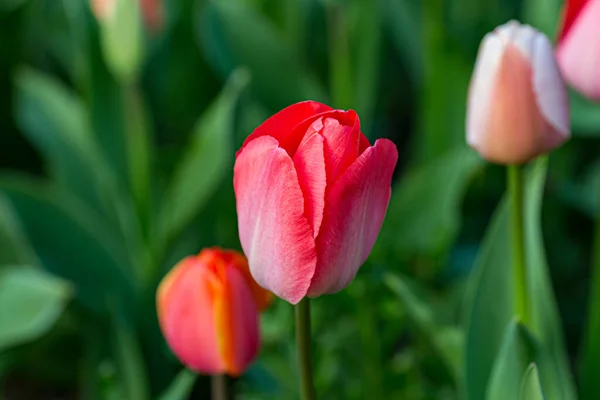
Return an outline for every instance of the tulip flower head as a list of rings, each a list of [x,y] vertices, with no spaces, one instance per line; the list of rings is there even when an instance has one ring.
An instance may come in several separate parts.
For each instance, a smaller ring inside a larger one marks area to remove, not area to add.
[[[161,0],[91,0],[91,6],[94,16],[100,21],[105,21],[111,18],[116,8],[117,1],[137,1],[139,2],[146,27],[153,33],[160,31],[163,25],[164,19],[162,4]]]
[[[245,257],[237,252],[214,248],[203,250],[199,255],[187,257],[174,267],[162,281],[157,292],[157,309],[160,326],[167,342],[175,355],[189,368],[197,372],[207,374],[216,374],[227,373],[234,376],[240,376],[256,356],[259,348],[259,312],[267,306],[272,295],[257,285],[251,277]]]
[[[568,0],[566,6],[563,24],[559,37],[559,43],[556,53],[561,71],[566,80],[576,89],[591,99],[600,101],[600,0]]]
[[[511,21],[485,36],[480,47],[469,90],[467,117],[467,142],[487,160],[501,164],[519,164],[524,163],[559,146],[570,137],[568,100],[564,83],[559,72],[550,41],[541,33],[529,26]]]
[[[335,110],[319,102],[306,101],[288,107],[268,119],[248,137],[237,154],[234,170],[234,183],[240,240],[254,278],[263,287],[294,305],[306,296],[314,297],[339,291],[351,282],[371,251],[382,225],[391,193],[391,180],[398,156],[396,146],[387,139],[377,140],[373,146],[361,132],[358,115],[353,111]]]

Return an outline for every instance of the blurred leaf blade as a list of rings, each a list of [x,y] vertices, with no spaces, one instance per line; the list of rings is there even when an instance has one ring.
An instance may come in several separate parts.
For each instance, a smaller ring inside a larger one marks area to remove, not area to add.
[[[502,343],[490,374],[490,379],[487,386],[485,400],[494,400],[517,399],[520,393],[521,379],[530,361],[532,353],[521,332],[521,328],[518,322],[512,321],[507,326]]]
[[[131,82],[139,72],[141,61],[142,63],[144,50],[143,45],[143,31],[141,11],[141,3],[137,1],[117,1],[112,5],[112,9],[103,16],[98,16],[99,21],[101,28],[102,48],[105,59],[112,73],[122,82]]]
[[[127,122],[126,139],[127,137],[127,156],[129,163],[129,184],[137,210],[143,225],[147,227],[149,221],[144,221],[150,210],[151,180],[151,175],[152,143],[150,131],[149,115],[139,92],[131,87],[125,95]]]
[[[183,369],[174,379],[165,392],[160,395],[159,400],[184,400],[188,399],[198,375],[192,371],[187,369]]]
[[[463,362],[462,358],[464,342],[464,337],[461,331],[452,326],[444,325],[439,320],[435,314],[434,306],[431,299],[426,297],[421,291],[417,290],[416,283],[398,274],[392,274],[390,273],[385,275],[384,280],[387,286],[397,294],[410,317],[417,326],[420,332],[426,337],[449,371],[458,382],[462,374]]]
[[[11,266],[0,270],[0,319],[0,353],[10,347],[39,338],[50,329],[61,315],[73,293],[72,287],[68,282],[53,276],[43,271],[26,266]]]
[[[113,310],[114,348],[115,357],[120,373],[120,382],[125,398],[133,400],[146,400],[150,399],[149,388],[149,384],[144,366],[145,364],[143,358],[139,341],[137,337],[133,325],[122,314],[120,309]]]
[[[411,171],[394,186],[388,212],[374,252],[376,256],[381,251],[389,250],[405,255],[421,254],[434,255],[446,251],[460,228],[460,203],[467,185],[475,172],[483,164],[479,156],[469,149],[461,147],[447,153],[443,156]],[[444,200],[442,205],[439,204],[440,198]]]
[[[532,363],[525,372],[522,379],[521,385],[520,400],[544,400],[545,398],[542,389],[538,372],[538,369],[535,363]]]
[[[545,34],[550,38],[554,38],[560,26],[559,16],[563,2],[560,0],[525,0],[523,3],[523,22],[528,23]]]
[[[115,293],[127,296],[133,295],[131,272],[128,267],[128,255],[117,235],[105,222],[100,215],[66,192],[55,185],[42,183],[24,176],[2,175],[0,179],[0,190],[8,198],[19,217],[25,232],[46,270],[72,282],[75,288],[77,297],[85,305],[97,310],[103,310],[106,306],[106,296]]]
[[[486,392],[486,400],[522,399],[533,400],[540,398],[545,398],[542,394],[542,385],[540,377],[544,375],[545,389],[549,399],[564,399],[563,389],[553,375],[554,366],[551,358],[546,350],[530,331],[517,320],[513,320],[507,325],[501,347],[494,364]]]
[[[466,399],[478,399],[483,397],[490,378],[494,362],[503,342],[503,332],[513,318],[513,303],[514,283],[512,279],[510,233],[508,202],[504,199],[498,208],[486,233],[467,292],[465,305],[466,317],[466,351],[465,372],[463,388]],[[540,159],[529,168],[524,185],[525,238],[527,247],[528,285],[529,300],[532,313],[532,333],[544,348],[551,366],[542,377],[543,386],[555,386],[558,391],[547,392],[548,399],[575,399],[575,392],[571,376],[566,362],[557,311],[548,279],[541,233],[539,228],[541,201],[545,180],[547,159]]]
[[[357,111],[361,117],[362,125],[368,128],[372,123],[374,111],[377,106],[377,91],[379,87],[379,71],[381,67],[381,43],[382,7],[370,0],[362,0],[356,3],[360,17],[355,37],[357,52],[358,53],[355,70],[356,82],[356,87],[354,99],[354,103]]]
[[[94,180],[88,172],[93,171],[97,166],[98,156],[93,140],[93,136],[84,104],[57,81],[42,73],[28,69],[22,69],[17,75],[16,81],[17,93],[17,120],[22,130],[47,160],[54,175],[60,183],[99,209],[101,208]]]
[[[24,4],[27,0],[5,0],[0,3],[0,16],[4,14],[7,14],[16,9],[20,6]]]
[[[383,2],[384,8],[383,17],[385,25],[390,32],[396,49],[401,56],[406,65],[412,80],[418,85],[422,85],[424,58],[423,49],[422,30],[420,23],[421,19],[419,6],[419,2],[411,0],[386,0]]]
[[[595,137],[600,135],[600,105],[593,102],[573,90],[569,91],[569,96],[571,111],[571,125],[572,129],[578,136],[585,137]]]
[[[0,195],[0,265],[16,265],[20,264],[29,265],[38,265],[38,261],[32,247],[24,233],[21,225],[13,208],[6,198]]]
[[[325,92],[314,78],[298,65],[302,55],[296,54],[294,49],[284,42],[274,26],[261,15],[251,8],[239,2],[228,0],[211,0],[200,10],[197,34],[201,45],[216,69],[226,78],[236,67],[247,67],[252,77],[252,88],[260,99],[273,110],[278,110],[298,101],[309,99],[322,101],[326,99]]]
[[[552,379],[547,379],[543,370],[541,376],[544,387],[548,387],[548,380],[556,381],[558,386],[562,388],[561,398],[574,399],[576,393],[565,345],[558,308],[549,274],[543,239],[541,219],[545,179],[540,178],[531,180],[528,188],[529,192],[529,199],[524,206],[524,211],[526,218],[525,244],[527,249],[528,281],[528,288],[530,308],[533,317],[529,328],[547,352],[555,369],[556,376]],[[545,174],[547,159],[534,166],[532,173]],[[545,394],[551,399],[555,392]]]
[[[246,70],[237,70],[231,77],[229,83],[220,96],[199,119],[195,127],[191,144],[176,171],[164,199],[159,216],[159,243],[165,243],[178,234],[203,206],[218,187],[231,165],[234,151],[233,146],[233,125],[235,105],[239,96],[249,79]]]

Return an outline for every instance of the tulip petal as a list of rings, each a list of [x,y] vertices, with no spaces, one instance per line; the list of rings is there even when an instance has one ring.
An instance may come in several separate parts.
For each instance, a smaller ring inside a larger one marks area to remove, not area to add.
[[[219,353],[217,332],[215,328],[215,316],[213,304],[211,277],[211,271],[198,263],[195,257],[188,257],[182,261],[168,274],[159,287],[157,295],[157,306],[161,328],[166,339],[175,355],[189,368],[200,373],[209,374],[221,373],[225,371],[225,365]]]
[[[327,183],[335,182],[357,158],[359,154],[359,143],[362,135],[360,131],[360,124],[358,116],[352,109],[345,113],[345,120],[341,121],[335,118],[326,117],[316,121],[313,125],[319,124],[322,136],[325,138],[325,158],[327,170]]]
[[[482,41],[479,50],[479,54],[476,61],[469,89],[467,123],[467,141],[470,146],[478,148],[483,138],[481,132],[484,132],[486,128],[486,122],[489,117],[491,100],[493,95],[496,77],[505,47],[504,42],[500,40],[499,36],[493,33],[488,33]]]
[[[164,22],[163,7],[161,0],[140,0],[143,15],[146,26],[154,33],[160,31]]]
[[[269,306],[272,301],[272,294],[259,286],[253,278],[250,272],[247,260],[242,254],[237,251],[229,250],[223,250],[219,248],[212,248],[211,251],[214,252],[218,251],[218,256],[228,265],[233,268],[236,268],[246,280],[246,283],[249,287],[259,311],[263,311]]]
[[[397,149],[393,142],[386,139],[380,139],[357,159],[331,188],[327,195],[324,217],[320,233],[317,239],[317,248],[319,259],[308,295],[314,297],[327,293],[333,293],[342,289],[352,281],[361,265],[365,262],[375,243],[385,216],[391,193],[391,180],[398,157]]]
[[[570,136],[570,126],[569,101],[565,85],[555,58],[553,47],[548,38],[544,35],[537,34],[533,40],[532,50],[533,74],[533,87],[540,113],[555,133],[561,135],[555,139],[560,143]],[[547,148],[551,149],[559,145],[552,142]],[[600,62],[596,70],[600,72]],[[600,29],[598,33],[600,38]],[[599,50],[598,54],[600,54],[600,45]]]
[[[234,182],[240,239],[244,252],[247,256],[252,276],[262,287],[293,304],[299,302],[306,294],[316,266],[316,252],[313,231],[304,214],[304,200],[292,159],[278,144],[276,140],[269,136],[262,136],[248,143],[237,158],[234,170]]]
[[[559,42],[563,40],[569,32],[578,17],[584,6],[590,2],[590,0],[567,0],[564,12],[564,17],[561,31],[559,37]]]
[[[304,121],[321,113],[332,110],[332,108],[324,104],[313,101],[305,101],[294,104],[283,109],[266,120],[249,135],[236,155],[239,155],[246,145],[255,139],[261,136],[270,136],[274,138],[279,142],[279,146],[285,149],[292,157],[301,140],[307,128],[302,131],[295,131],[295,128]]]
[[[600,1],[596,0],[587,3],[570,29],[568,34],[561,40],[557,52],[557,56],[562,74],[573,87],[591,99],[600,101],[600,39]]]
[[[239,376],[254,359],[258,352],[260,341],[258,322],[258,310],[251,290],[248,286],[245,277],[237,268],[227,267],[225,281],[226,288],[221,309],[214,308],[217,316],[222,316],[221,334],[227,336],[228,342],[221,356],[225,363],[227,372],[233,376]]]
[[[319,134],[318,130],[308,131],[297,150],[293,159],[299,182],[305,201],[304,205],[305,209],[305,215],[313,230],[313,237],[317,237],[321,225],[325,203],[325,193],[327,182],[324,149],[324,138]]]

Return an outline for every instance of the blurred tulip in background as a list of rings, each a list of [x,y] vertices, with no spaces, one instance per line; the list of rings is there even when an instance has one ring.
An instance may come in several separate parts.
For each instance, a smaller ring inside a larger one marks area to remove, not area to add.
[[[565,5],[564,20],[560,34],[557,55],[561,71],[565,78],[573,87],[592,100],[600,101],[600,39],[600,0],[568,0]]]
[[[469,91],[467,126],[467,142],[473,147],[487,160],[501,164],[525,163],[559,146],[570,137],[569,108],[566,90],[555,60],[551,43],[544,35],[531,27],[512,21],[491,32],[483,39],[479,52]]]
[[[189,368],[200,373],[209,374],[218,374],[225,373],[236,376],[244,372],[256,356],[260,347],[259,314],[270,302],[270,294],[256,284],[250,275],[246,259],[237,252],[214,248],[203,250],[199,255],[187,257],[178,264],[173,269],[163,280],[157,291],[157,308],[160,325],[170,347],[180,360]]]

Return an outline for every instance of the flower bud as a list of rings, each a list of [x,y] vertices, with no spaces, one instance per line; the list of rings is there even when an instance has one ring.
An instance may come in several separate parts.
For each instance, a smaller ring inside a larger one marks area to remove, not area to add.
[[[203,250],[198,256],[187,257],[174,267],[162,281],[157,292],[157,307],[159,323],[166,340],[175,355],[189,368],[199,373],[212,374],[227,373],[236,377],[244,372],[255,357],[259,349],[259,312],[267,306],[271,299],[271,294],[260,287],[252,280],[246,259],[237,252],[215,248]]]
[[[555,60],[550,42],[544,35],[531,27],[511,21],[488,34],[482,41],[471,82],[469,92],[467,116],[467,143],[480,153],[482,157],[490,161],[502,164],[519,164],[524,163],[561,145],[570,136],[568,103],[566,90]]]
[[[586,96],[593,100],[600,101],[600,0],[569,0],[566,5],[565,16],[559,39],[559,44],[556,54],[562,74],[571,85]]]

